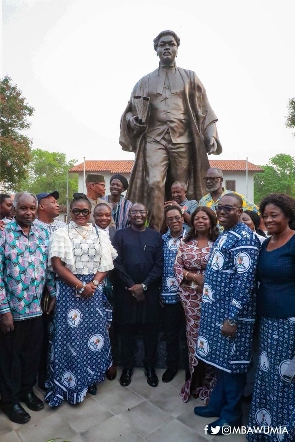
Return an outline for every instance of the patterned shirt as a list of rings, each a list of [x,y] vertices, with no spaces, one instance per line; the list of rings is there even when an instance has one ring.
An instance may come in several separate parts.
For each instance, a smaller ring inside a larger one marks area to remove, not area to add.
[[[198,202],[195,200],[191,200],[185,199],[179,204],[185,211],[186,212],[191,215],[198,206]],[[184,222],[183,225],[183,226],[187,233],[191,228],[189,225]]]
[[[242,198],[243,204],[242,209],[243,207],[243,211],[248,210],[258,213],[258,208],[255,204],[250,202],[244,195],[229,190],[223,189],[223,191],[219,198],[215,201],[213,199],[210,193],[207,194],[201,198],[199,202],[199,206],[205,206],[210,208],[214,211],[216,212],[216,208],[218,204],[223,196],[229,193],[234,193],[238,195]]]
[[[1,221],[5,224],[6,224],[12,221],[12,219],[10,218],[5,217],[4,219],[3,217]]]
[[[25,234],[17,222],[14,220],[6,225],[0,237],[0,314],[11,312],[15,321],[23,320],[42,315],[40,302],[45,282],[51,296],[55,296],[55,291],[54,274],[47,270],[49,232],[45,229],[32,223],[28,236]]]
[[[106,195],[108,196],[103,197],[103,199],[113,206],[112,211],[112,216],[114,220],[116,227],[117,230],[122,229],[128,226],[129,224],[129,212],[133,204],[132,202],[122,196],[121,195],[120,200],[117,205],[112,205],[112,203],[108,200],[110,199],[110,195]]]
[[[181,240],[185,237],[186,233],[184,228],[180,236],[176,238],[172,238],[170,230],[162,236],[163,242],[164,266],[162,281],[161,292],[161,299],[163,304],[175,304],[180,301],[179,292],[179,288],[177,280],[174,271],[174,264],[177,253]]]
[[[247,371],[251,360],[252,344],[251,346],[255,320],[255,295],[254,290],[256,269],[260,247],[260,242],[254,232],[243,223],[238,223],[218,237],[213,246],[206,269],[202,299],[201,319],[196,348],[196,357],[222,370],[232,373],[242,373]],[[237,333],[234,339],[225,338],[220,332],[222,325],[227,318],[237,321]]]
[[[35,225],[39,226],[48,230],[50,235],[59,228],[62,228],[66,226],[66,223],[57,219],[53,219],[55,220],[51,223],[46,223],[38,219],[37,218],[34,222]]]

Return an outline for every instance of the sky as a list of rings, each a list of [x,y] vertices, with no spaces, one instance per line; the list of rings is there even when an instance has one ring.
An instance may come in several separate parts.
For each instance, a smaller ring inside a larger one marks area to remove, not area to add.
[[[269,159],[280,152],[294,156],[295,140],[291,130],[285,127],[288,100],[295,96],[294,18],[295,0],[201,0],[111,0],[3,0],[3,23],[2,27],[3,57],[1,76],[9,75],[35,110],[27,135],[33,140],[33,148],[63,152],[68,159],[84,160],[122,160],[135,158],[132,153],[123,152],[118,142],[120,119],[129,99],[133,86],[141,77],[157,68],[158,59],[153,47],[153,39],[162,30],[173,29],[181,39],[177,60],[177,66],[195,71],[205,86],[210,103],[218,117],[217,128],[224,152],[219,156],[211,156],[212,159],[247,159],[257,165],[267,164]]]

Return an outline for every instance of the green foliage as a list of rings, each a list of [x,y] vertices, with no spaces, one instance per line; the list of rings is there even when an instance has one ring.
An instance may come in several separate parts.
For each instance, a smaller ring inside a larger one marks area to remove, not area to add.
[[[32,158],[28,167],[28,173],[27,178],[22,181],[20,189],[28,191],[36,194],[37,193],[45,192],[49,193],[56,190],[60,193],[59,204],[66,204],[67,176],[68,170],[72,168],[77,161],[75,160],[71,160],[67,162],[65,153],[51,152],[39,149],[33,149],[31,153]],[[78,174],[69,174],[69,198],[71,199],[74,192],[76,192],[78,188]]]
[[[26,175],[26,165],[30,162],[31,144],[31,140],[20,132],[29,128],[30,124],[26,118],[32,116],[34,109],[27,104],[26,100],[16,86],[12,84],[12,80],[6,76],[0,80],[0,103],[1,107],[0,120],[0,181],[4,183],[9,189],[14,189],[18,187],[19,183]]]
[[[289,100],[288,107],[288,112],[289,112],[286,118],[286,126],[289,128],[295,128],[295,98],[293,98]],[[294,134],[295,136],[295,133]]]
[[[260,167],[264,169],[264,173],[256,174],[254,178],[254,199],[256,204],[259,204],[260,202],[267,194],[276,192],[285,193],[295,198],[295,159],[291,155],[283,154],[278,154],[270,159],[268,164]]]

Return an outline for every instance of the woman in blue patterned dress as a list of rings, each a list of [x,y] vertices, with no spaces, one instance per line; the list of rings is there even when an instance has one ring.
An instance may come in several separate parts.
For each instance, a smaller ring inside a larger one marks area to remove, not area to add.
[[[72,404],[82,402],[88,390],[91,394],[96,394],[96,384],[104,380],[105,373],[112,363],[108,330],[108,321],[105,307],[102,282],[108,271],[113,268],[113,263],[116,253],[111,244],[107,234],[88,223],[91,212],[91,203],[84,194],[74,194],[74,198],[70,206],[72,219],[67,226],[54,232],[51,238],[49,252],[49,262],[53,270],[58,274],[56,305],[50,355],[47,388],[45,399],[51,407],[57,407],[65,400]]]
[[[294,423],[292,426],[292,414],[295,408],[295,384],[290,382],[286,372],[289,365],[295,354],[295,231],[295,199],[283,194],[270,194],[261,201],[260,211],[270,238],[263,243],[258,262],[258,278],[259,286],[257,298],[257,312],[260,318],[259,345],[259,359],[249,420],[249,427],[266,427],[265,434],[247,434],[248,441],[266,442],[283,440],[294,442]],[[273,433],[271,429],[277,427],[281,427],[281,435]]]

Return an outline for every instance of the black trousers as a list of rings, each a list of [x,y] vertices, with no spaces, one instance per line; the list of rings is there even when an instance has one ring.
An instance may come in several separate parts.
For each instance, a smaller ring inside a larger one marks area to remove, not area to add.
[[[38,369],[41,349],[43,336],[43,330],[42,317],[18,321],[14,321],[14,330],[6,334],[0,333],[0,380],[1,402],[6,405],[13,405],[19,402],[20,396],[31,391],[34,386]]]
[[[121,351],[123,367],[128,369],[132,369],[134,365],[134,359],[136,340],[139,330],[142,331],[144,347],[144,351],[145,355],[143,363],[144,367],[155,367],[156,361],[156,357],[158,338],[159,331],[158,324],[137,323],[135,324],[130,324],[120,325],[119,332],[121,340]]]
[[[167,368],[178,369],[179,361],[181,359],[185,370],[189,370],[188,357],[188,352],[186,339],[185,316],[181,302],[174,304],[163,304],[162,313],[162,317],[163,331],[165,335],[167,357],[166,362]]]
[[[109,335],[111,348],[112,359],[113,361],[113,365],[116,366],[118,365],[118,354],[119,340],[117,326],[113,321],[108,331],[109,331]]]

